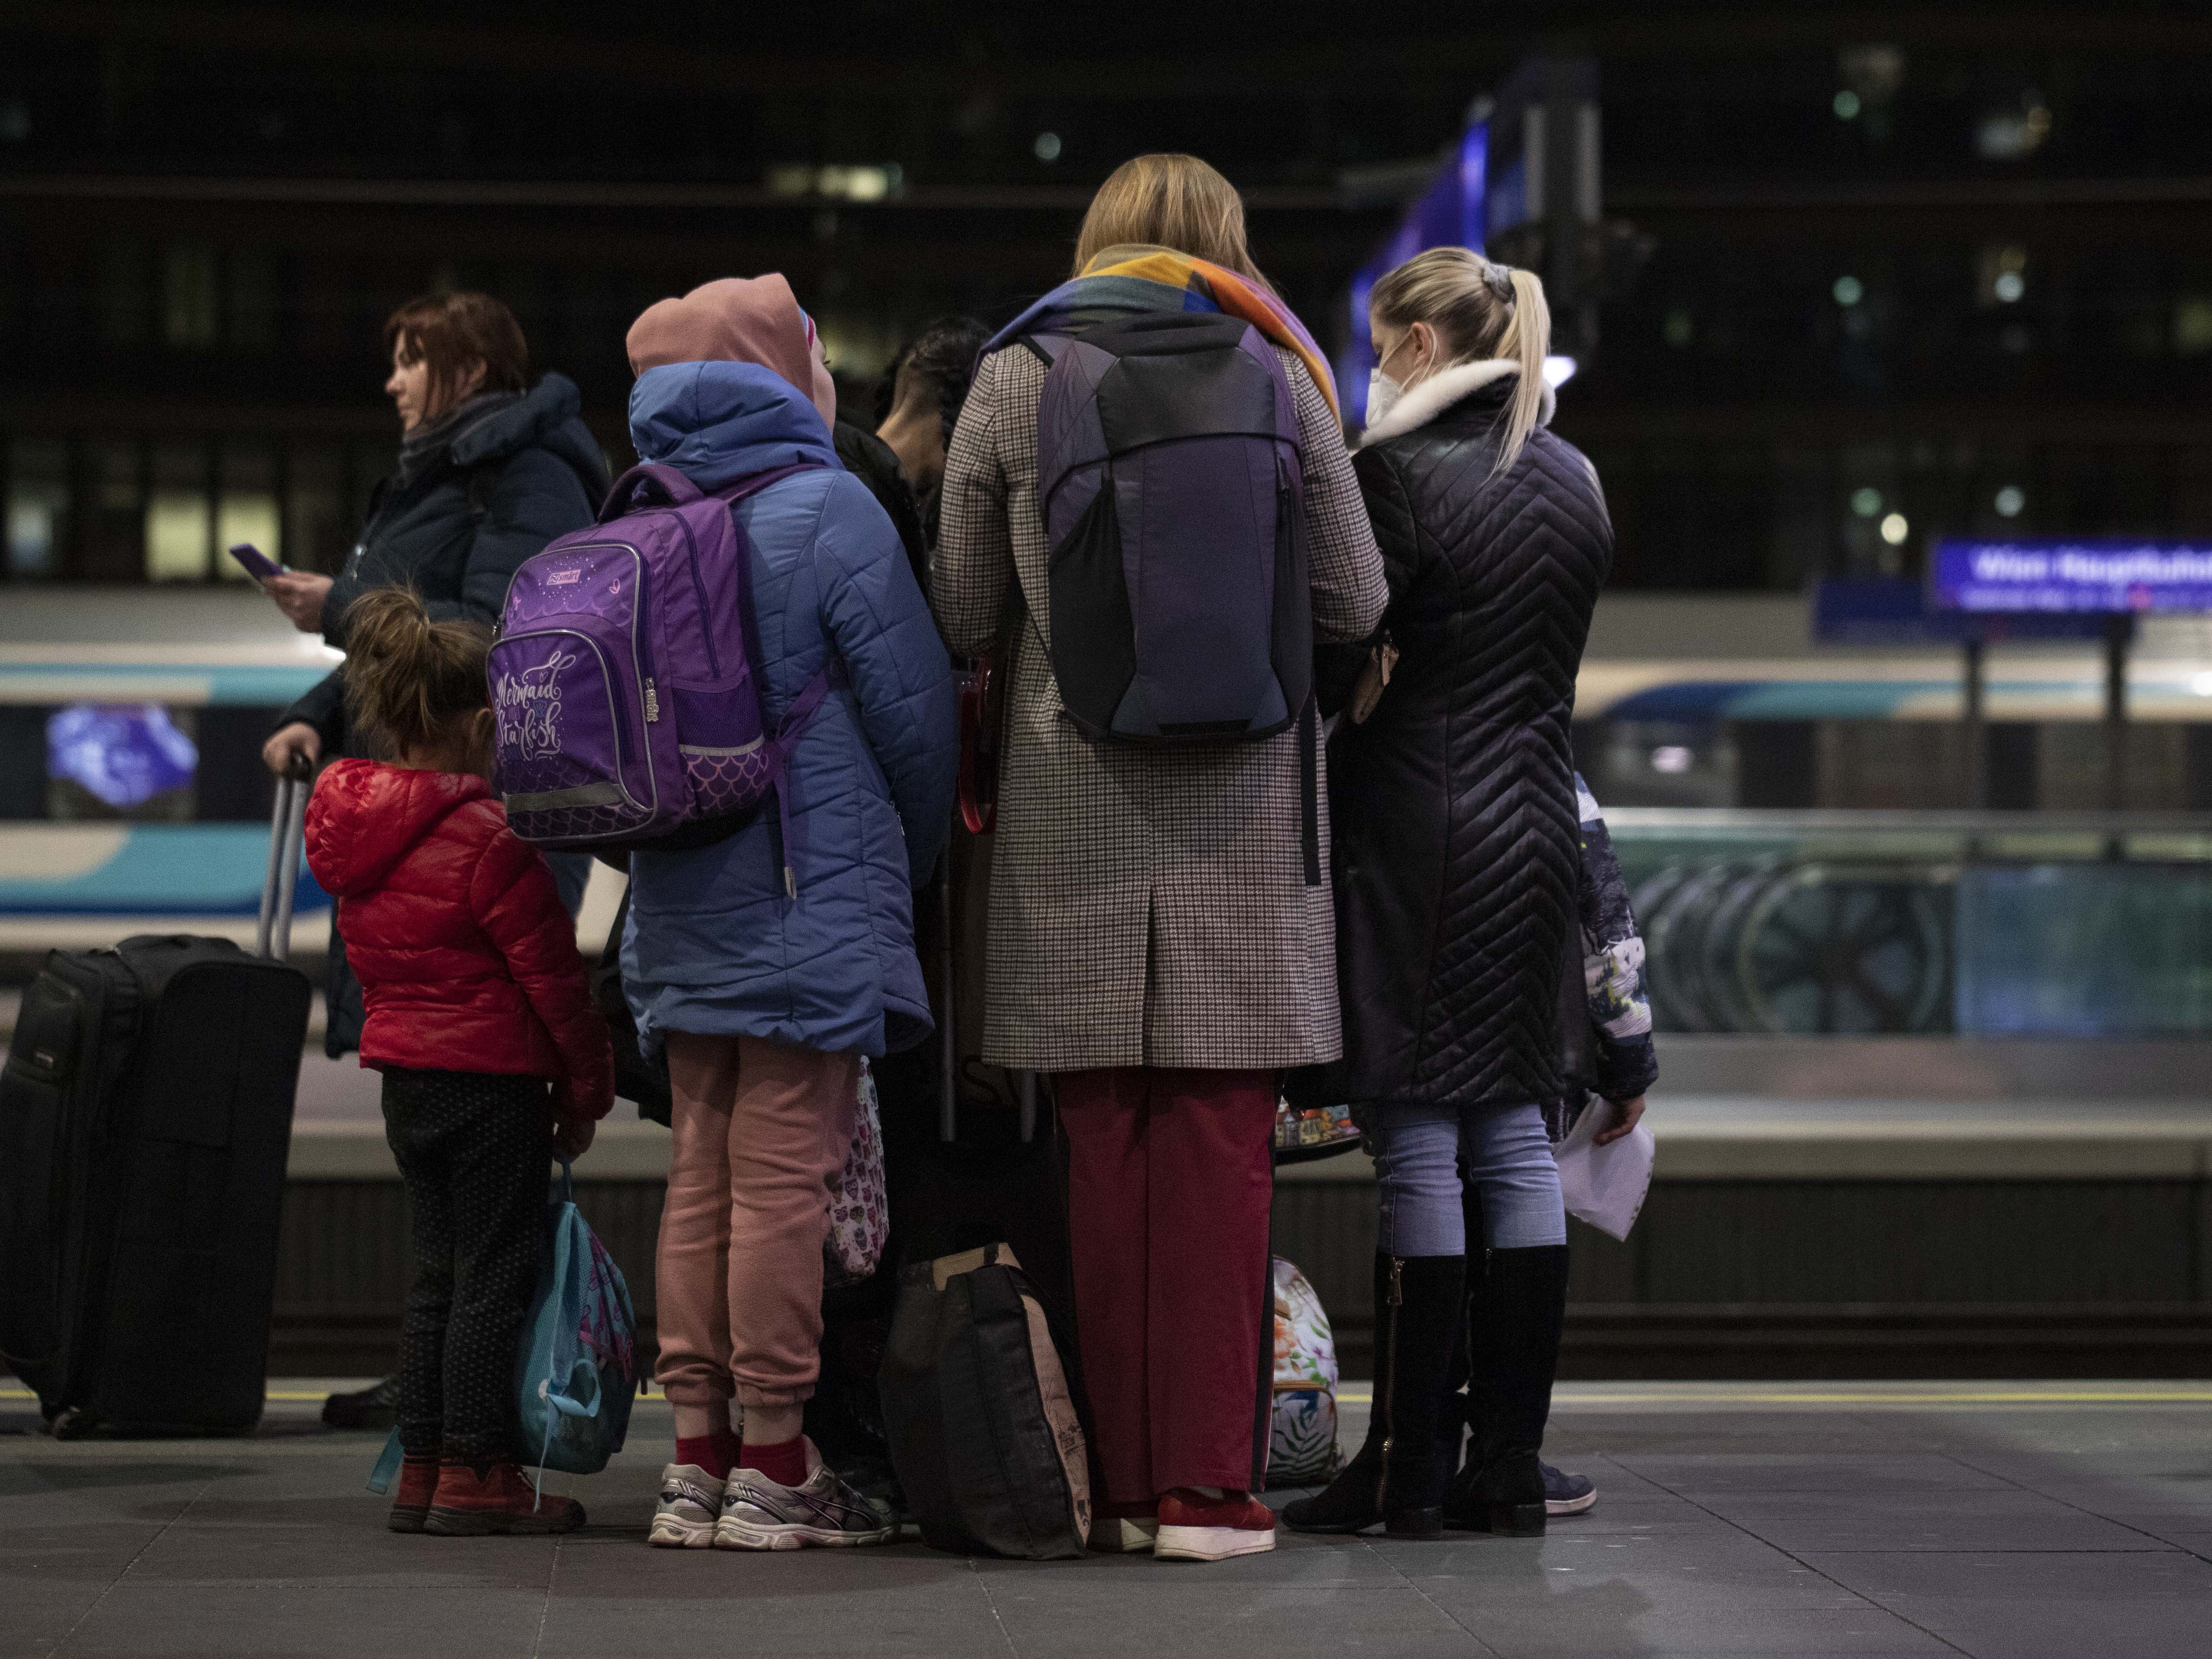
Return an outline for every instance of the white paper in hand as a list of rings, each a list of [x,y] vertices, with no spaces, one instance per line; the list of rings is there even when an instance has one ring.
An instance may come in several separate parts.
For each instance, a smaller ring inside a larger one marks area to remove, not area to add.
[[[1554,1150],[1565,1208],[1571,1214],[1618,1240],[1626,1241],[1649,1190],[1656,1146],[1650,1128],[1641,1121],[1627,1136],[1601,1147],[1595,1144],[1595,1134],[1614,1120],[1609,1103],[1596,1099],[1580,1114],[1567,1136]]]

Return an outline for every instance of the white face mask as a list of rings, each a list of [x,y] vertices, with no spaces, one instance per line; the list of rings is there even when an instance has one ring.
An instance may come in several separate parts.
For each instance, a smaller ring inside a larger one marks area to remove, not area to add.
[[[1388,374],[1379,364],[1370,374],[1365,422],[1370,425],[1381,422],[1409,388],[1396,378]],[[1410,334],[1407,340],[1401,340],[1383,361],[1395,357],[1411,339]]]
[[[1371,426],[1382,421],[1403,395],[1404,388],[1396,379],[1385,374],[1378,368],[1370,372],[1366,407],[1366,422]]]

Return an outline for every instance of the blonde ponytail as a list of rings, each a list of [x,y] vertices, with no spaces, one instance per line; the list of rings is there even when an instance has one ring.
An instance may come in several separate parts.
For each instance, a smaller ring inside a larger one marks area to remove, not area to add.
[[[1540,278],[1533,271],[1516,267],[1510,270],[1513,301],[1510,318],[1495,355],[1518,362],[1520,372],[1493,477],[1510,468],[1538,422],[1547,386],[1542,374],[1549,349],[1550,321],[1548,306]]]
[[[388,758],[429,753],[447,746],[457,738],[462,722],[489,705],[485,668],[490,639],[489,631],[474,622],[431,620],[421,596],[410,586],[391,586],[372,588],[352,601],[343,614],[346,654],[343,672],[354,718],[366,729],[374,747]]]
[[[1369,307],[1374,321],[1401,330],[1425,321],[1440,336],[1440,363],[1452,365],[1498,358],[1515,363],[1519,372],[1492,477],[1511,468],[1540,417],[1547,387],[1541,372],[1549,349],[1550,317],[1541,282],[1532,271],[1498,264],[1466,247],[1442,246],[1425,250],[1386,274],[1374,287]]]

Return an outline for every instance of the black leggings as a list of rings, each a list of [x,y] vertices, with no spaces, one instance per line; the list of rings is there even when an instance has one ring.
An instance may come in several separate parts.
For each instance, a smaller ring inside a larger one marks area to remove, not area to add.
[[[403,1448],[410,1455],[442,1455],[476,1463],[517,1458],[516,1387],[518,1340],[537,1283],[548,1202],[552,1121],[549,1083],[540,1077],[390,1068],[383,1073],[382,1100],[388,1139],[402,1172],[410,1205],[416,1278],[406,1304],[398,1427]]]

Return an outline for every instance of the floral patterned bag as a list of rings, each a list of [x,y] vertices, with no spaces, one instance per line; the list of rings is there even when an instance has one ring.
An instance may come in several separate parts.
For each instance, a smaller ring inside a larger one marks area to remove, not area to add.
[[[1338,1368],[1330,1322],[1312,1284],[1295,1266],[1278,1255],[1272,1261],[1274,1317],[1274,1352],[1270,1447],[1266,1477],[1270,1488],[1322,1484],[1332,1479],[1340,1466],[1336,1399]]]
[[[860,1062],[853,1141],[831,1194],[830,1226],[823,1244],[825,1285],[833,1287],[865,1279],[877,1269],[886,1241],[889,1224],[877,1086],[865,1056]]]

